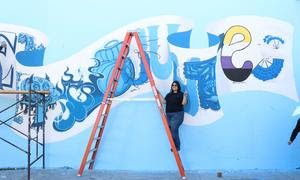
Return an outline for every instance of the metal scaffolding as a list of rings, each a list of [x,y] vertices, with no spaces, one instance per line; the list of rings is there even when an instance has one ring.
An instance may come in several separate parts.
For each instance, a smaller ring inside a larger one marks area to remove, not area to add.
[[[10,117],[5,120],[0,120],[0,126],[3,125],[13,130],[26,138],[27,138],[27,150],[16,144],[8,140],[1,136],[0,139],[18,149],[26,154],[27,154],[27,174],[28,180],[30,180],[30,170],[32,165],[40,159],[42,158],[42,162],[43,170],[45,167],[45,129],[46,107],[45,108],[46,100],[46,96],[49,95],[49,91],[34,91],[31,86],[32,82],[32,76],[29,82],[29,90],[0,90],[0,94],[17,94],[22,95],[22,98],[11,105],[7,107],[0,111],[0,114],[7,111],[13,107],[17,107],[23,103],[26,101],[27,105],[25,108],[21,108],[21,111]],[[28,115],[28,130],[27,134],[19,130],[8,123],[9,121],[14,119],[22,113]],[[36,148],[35,149],[35,155],[34,160],[31,161],[31,157],[34,157],[32,150],[31,145],[32,146],[31,142],[35,143]],[[39,123],[32,124],[34,117],[40,119]],[[41,141],[39,141],[39,130],[42,130],[42,134]],[[39,152],[39,147],[42,147],[42,152]],[[30,132],[35,128],[35,133]],[[32,99],[33,95],[38,98]]]

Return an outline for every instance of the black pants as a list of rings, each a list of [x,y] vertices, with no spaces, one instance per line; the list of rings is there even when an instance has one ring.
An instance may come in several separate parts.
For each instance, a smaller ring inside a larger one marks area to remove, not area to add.
[[[293,142],[300,130],[300,118],[299,118],[295,127],[291,135],[290,140],[292,142]]]
[[[180,146],[179,131],[179,127],[183,122],[184,116],[184,112],[182,111],[180,112],[165,113],[167,114],[167,117],[170,130],[172,134],[173,139],[177,150],[180,150]]]

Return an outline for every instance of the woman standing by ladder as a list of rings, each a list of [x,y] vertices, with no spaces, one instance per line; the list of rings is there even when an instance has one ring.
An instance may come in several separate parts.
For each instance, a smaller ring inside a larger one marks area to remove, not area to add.
[[[173,81],[172,83],[170,92],[167,94],[165,98],[163,98],[163,97],[159,91],[158,91],[160,99],[162,103],[166,104],[166,113],[169,126],[177,151],[180,151],[179,126],[183,123],[184,117],[184,113],[183,106],[187,104],[187,93],[185,92],[186,93],[181,92],[181,88],[179,82],[177,81]]]

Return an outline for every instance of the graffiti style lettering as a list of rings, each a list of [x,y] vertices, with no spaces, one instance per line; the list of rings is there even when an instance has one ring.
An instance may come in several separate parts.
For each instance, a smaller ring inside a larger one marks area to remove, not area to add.
[[[197,87],[198,95],[200,103],[200,107],[206,109],[219,110],[220,108],[218,97],[216,90],[215,66],[216,62],[216,57],[213,58],[205,61],[200,61],[200,59],[196,58],[194,58],[189,62],[184,63],[184,72],[185,76],[187,79],[196,80],[197,82]]]
[[[237,82],[241,82],[247,79],[251,73],[252,71],[253,66],[252,62],[248,60],[244,62],[242,67],[240,68],[235,67],[232,61],[233,61],[233,55],[238,51],[240,51],[246,48],[250,45],[251,41],[251,35],[248,29],[242,26],[236,25],[238,26],[233,26],[226,31],[223,42],[223,46],[221,49],[221,64],[223,71],[227,78],[233,81]],[[240,37],[241,35],[243,39],[236,41],[233,40]]]
[[[278,51],[284,43],[283,39],[279,37],[270,35],[266,35],[263,40],[264,44],[264,48],[261,48],[261,51],[263,51],[264,58],[256,65],[252,72],[255,78],[256,78],[260,80],[265,81],[277,78],[283,67],[284,63],[284,59],[277,57],[276,57],[272,59],[270,58],[275,55],[273,55],[273,51]]]

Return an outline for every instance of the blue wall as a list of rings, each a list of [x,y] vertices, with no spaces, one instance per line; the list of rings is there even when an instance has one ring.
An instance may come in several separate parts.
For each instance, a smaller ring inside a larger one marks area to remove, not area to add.
[[[139,1],[98,1],[88,0],[76,2],[72,1],[60,1],[56,0],[42,1],[28,0],[30,1],[1,1],[1,11],[0,22],[30,27],[45,33],[48,39],[48,45],[45,54],[45,65],[67,58],[93,42],[118,28],[138,20],[159,15],[173,15],[182,16],[195,22],[191,38],[191,47],[207,47],[208,41],[206,35],[205,27],[212,22],[231,16],[252,15],[271,17],[291,23],[294,27],[293,66],[298,96],[300,92],[300,72],[297,68],[300,64],[300,15],[300,1],[292,0],[263,1],[259,0],[245,1],[234,0],[222,1],[160,1],[156,0],[143,2]],[[182,125],[180,132],[182,147],[180,153],[185,169],[191,170],[198,169],[251,169],[255,168],[266,169],[270,168],[291,169],[300,166],[299,138],[291,147],[286,144],[298,117],[291,115],[299,103],[285,97],[263,91],[250,91],[228,94],[219,99],[225,115],[214,123],[204,126],[194,126]],[[112,110],[105,132],[102,146],[97,158],[96,169],[149,170],[176,170],[177,167],[172,154],[158,113],[154,102],[138,102],[132,103],[126,102]],[[46,167],[54,167],[69,166],[78,169],[91,129],[90,128],[64,141],[47,144],[46,149]],[[26,164],[25,157],[19,151],[0,141],[0,167],[22,166]],[[7,135],[22,144],[23,140],[9,131],[0,128],[1,135]],[[7,103],[8,99],[1,99],[2,104]],[[22,162],[18,157],[23,157]],[[135,114],[131,117],[127,114]],[[11,157],[12,152],[16,154]]]

